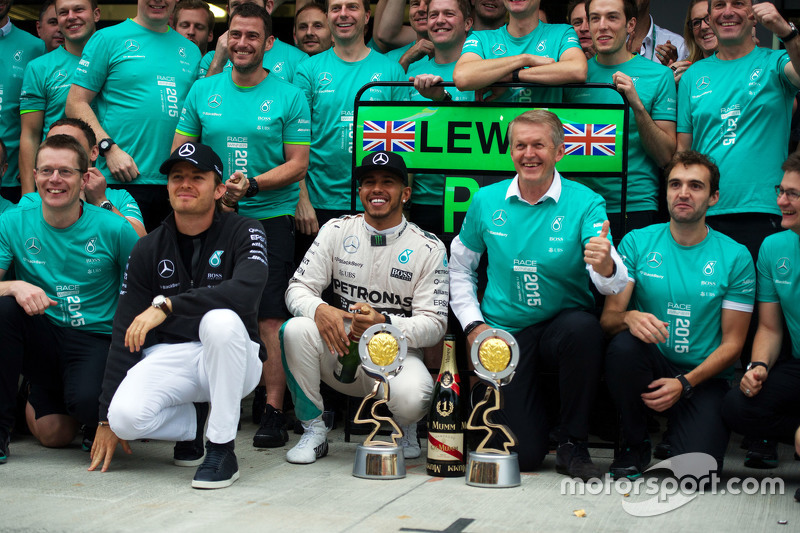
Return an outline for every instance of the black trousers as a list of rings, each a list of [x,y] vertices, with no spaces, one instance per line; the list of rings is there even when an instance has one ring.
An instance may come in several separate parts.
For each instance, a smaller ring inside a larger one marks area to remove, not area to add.
[[[724,400],[722,413],[725,423],[735,432],[756,437],[777,439],[788,444],[793,444],[795,432],[800,425],[800,359],[790,359],[778,363],[770,370],[761,390],[756,396],[747,397],[737,388],[730,390]]]
[[[644,343],[629,332],[625,331],[618,334],[610,341],[606,355],[606,380],[612,397],[621,417],[623,437],[627,445],[638,445],[648,438],[646,417],[648,410],[641,398],[641,394],[649,391],[648,386],[651,382],[660,378],[672,378],[683,373],[663,356],[654,344]],[[695,387],[691,398],[682,398],[666,411],[668,422],[666,439],[675,454],[702,452],[713,456],[721,467],[729,437],[729,432],[722,420],[721,412],[723,399],[730,386],[725,379],[710,379]]]
[[[172,209],[169,198],[166,184],[162,185],[144,185],[128,184],[126,185],[114,185],[112,188],[127,190],[136,201],[139,207],[144,223],[146,231],[150,232],[159,227],[161,223],[170,213]]]
[[[0,297],[0,387],[0,427],[9,431],[13,427],[19,374],[23,373],[31,380],[31,392],[30,401],[36,410],[38,417],[49,414],[67,414],[76,418],[80,423],[95,426],[98,420],[99,399],[111,335],[96,335],[55,325],[43,315],[28,316],[12,296]]]
[[[576,310],[565,310],[549,321],[529,326],[515,336],[521,351],[518,368],[511,382],[500,389],[504,400],[503,409],[493,413],[493,420],[508,426],[516,436],[518,443],[512,450],[518,452],[521,471],[535,470],[541,464],[548,451],[550,425],[547,418],[545,393],[542,386],[543,380],[554,379],[547,373],[557,373],[561,408],[561,422],[562,438],[588,439],[589,414],[596,392],[602,367],[603,333],[595,316],[587,312]],[[482,395],[485,389],[482,385],[476,393]]]

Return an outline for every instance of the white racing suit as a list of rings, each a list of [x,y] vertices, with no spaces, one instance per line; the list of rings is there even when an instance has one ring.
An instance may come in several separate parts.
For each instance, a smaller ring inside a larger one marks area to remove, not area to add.
[[[380,234],[367,226],[361,214],[332,220],[323,226],[290,282],[286,294],[287,307],[295,317],[287,322],[281,330],[282,355],[289,388],[292,394],[297,416],[301,421],[309,421],[321,415],[323,408],[320,380],[346,395],[363,397],[373,388],[375,381],[359,367],[354,383],[343,384],[333,376],[337,356],[328,350],[314,322],[317,307],[325,303],[320,295],[331,284],[336,300],[335,305],[344,310],[354,303],[366,302],[379,312],[389,315],[391,322],[404,333],[410,352],[397,376],[390,380],[390,398],[388,405],[397,423],[404,426],[420,420],[427,412],[434,383],[421,358],[421,348],[435,345],[443,336],[447,324],[449,281],[445,246],[437,238],[405,220],[390,234]]]

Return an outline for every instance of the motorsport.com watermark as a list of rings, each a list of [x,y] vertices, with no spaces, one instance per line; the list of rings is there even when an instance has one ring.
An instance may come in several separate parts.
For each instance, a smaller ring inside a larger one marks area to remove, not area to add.
[[[584,483],[578,478],[564,478],[561,483],[561,494],[574,496],[593,495],[611,495],[615,493],[623,497],[622,502],[623,509],[629,514],[640,517],[654,516],[666,513],[689,503],[700,494],[724,494],[767,495],[784,494],[784,480],[778,477],[766,477],[761,479],[732,477],[726,480],[720,478],[717,471],[717,461],[710,455],[696,452],[679,455],[660,462],[647,469],[645,473],[660,469],[672,471],[672,476],[661,478],[656,477],[614,480],[608,473],[602,479],[594,478]],[[629,500],[628,496],[652,496],[646,499]]]

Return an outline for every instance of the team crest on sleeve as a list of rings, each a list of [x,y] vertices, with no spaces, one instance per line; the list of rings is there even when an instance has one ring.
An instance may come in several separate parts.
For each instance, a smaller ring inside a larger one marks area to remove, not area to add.
[[[791,264],[790,260],[786,257],[782,257],[777,261],[775,269],[776,268],[777,275],[784,276],[788,275],[791,269]]]

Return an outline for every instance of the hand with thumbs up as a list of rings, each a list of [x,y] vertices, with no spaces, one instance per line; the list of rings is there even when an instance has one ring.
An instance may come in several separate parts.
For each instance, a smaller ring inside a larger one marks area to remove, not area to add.
[[[614,263],[611,257],[611,242],[608,237],[610,227],[610,223],[607,219],[603,224],[600,234],[598,236],[590,238],[584,250],[584,260],[587,264],[592,266],[595,272],[606,278],[611,277],[614,273]]]

